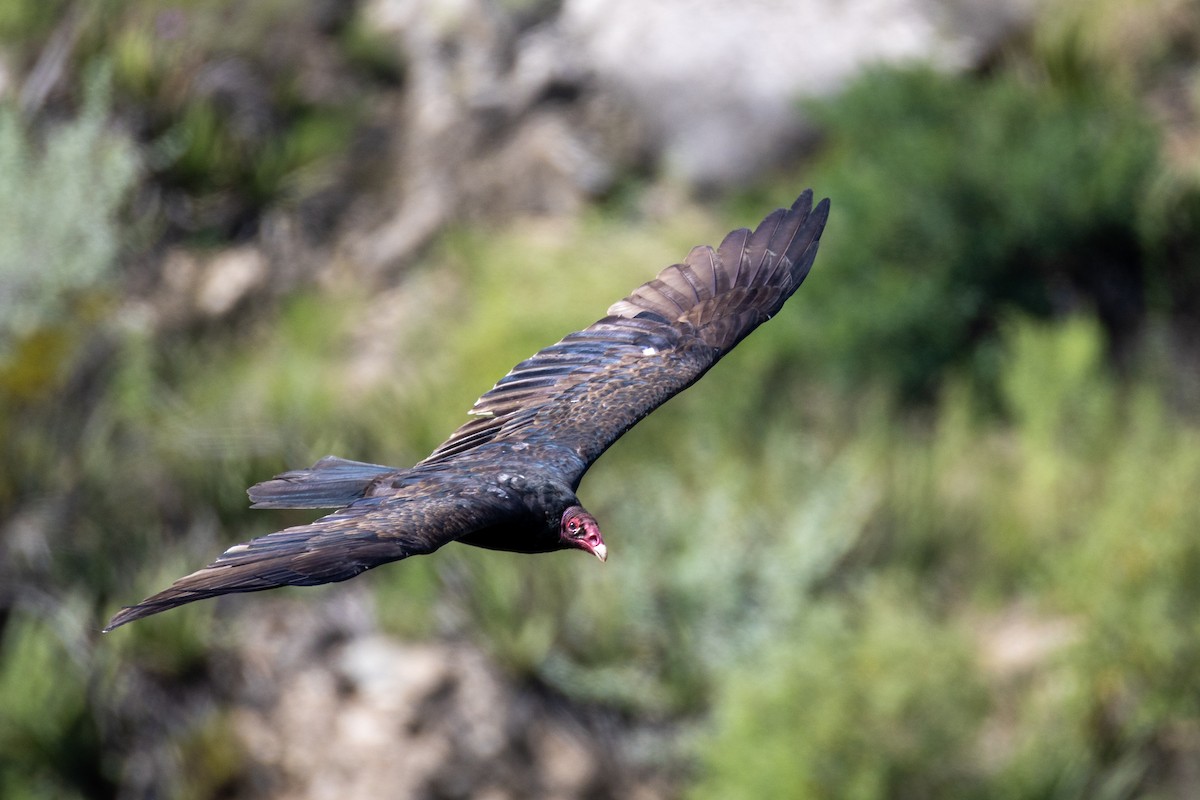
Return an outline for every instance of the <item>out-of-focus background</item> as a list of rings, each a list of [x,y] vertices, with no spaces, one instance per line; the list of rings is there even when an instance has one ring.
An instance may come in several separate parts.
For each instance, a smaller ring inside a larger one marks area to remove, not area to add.
[[[655,0],[108,0],[6,0],[0,4],[0,796],[7,798],[643,798],[1193,798],[1200,792],[1200,6],[1193,0]],[[406,466],[424,456],[511,364],[601,316],[607,305],[688,251],[789,202],[808,185],[834,207],[813,275],[787,307],[697,385],[642,424],[598,462],[580,490],[612,547],[607,565],[575,553],[523,557],[454,546],[335,586],[238,596],[193,605],[100,636],[106,618],[239,542],[315,515],[247,510],[245,486],[328,454]]]

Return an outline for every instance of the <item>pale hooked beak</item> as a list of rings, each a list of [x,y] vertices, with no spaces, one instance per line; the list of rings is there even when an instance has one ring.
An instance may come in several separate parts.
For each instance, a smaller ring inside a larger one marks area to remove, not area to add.
[[[575,506],[568,509],[564,513],[561,524],[560,539],[560,547],[572,547],[584,550],[594,555],[602,562],[606,562],[608,553],[599,526],[592,515],[588,513],[580,506]]]

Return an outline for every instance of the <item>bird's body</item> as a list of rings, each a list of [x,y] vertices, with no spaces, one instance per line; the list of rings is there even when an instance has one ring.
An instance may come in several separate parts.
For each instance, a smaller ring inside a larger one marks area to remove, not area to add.
[[[753,329],[776,313],[809,273],[828,212],[828,200],[813,208],[811,192],[804,192],[790,209],[773,211],[753,232],[743,228],[729,233],[717,250],[697,246],[688,256],[610,307],[607,316],[520,363],[474,404],[467,421],[425,459],[408,470],[326,456],[308,469],[283,473],[248,490],[255,508],[340,508],[310,524],[289,528],[230,548],[208,566],[175,582],[171,587],[117,614],[105,630],[185,603],[222,594],[346,580],[373,566],[433,551],[452,541],[498,550],[532,554],[576,547],[605,559],[608,552],[595,520],[574,495],[586,470],[618,438],[666,400],[691,385]]]

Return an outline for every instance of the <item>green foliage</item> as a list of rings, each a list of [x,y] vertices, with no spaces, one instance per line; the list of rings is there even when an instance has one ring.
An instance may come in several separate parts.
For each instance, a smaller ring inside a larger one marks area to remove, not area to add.
[[[751,662],[731,672],[716,694],[718,733],[705,744],[702,776],[691,795],[698,798],[804,797],[858,800],[965,796],[971,783],[972,734],[984,716],[986,697],[965,638],[915,607],[910,593],[876,584],[864,592],[860,602],[821,605],[811,608],[801,623]]]
[[[729,687],[716,695],[715,734],[704,746],[700,797],[782,796],[829,797],[953,796],[1078,798],[1136,796],[1169,783],[1172,766],[1195,756],[1186,741],[1174,739],[1200,719],[1194,676],[1200,666],[1199,513],[1188,488],[1200,485],[1200,428],[1170,411],[1149,383],[1123,391],[1105,371],[1099,327],[1082,319],[1058,327],[1013,319],[1004,328],[1000,382],[1011,417],[1006,423],[979,412],[981,404],[963,384],[946,394],[929,426],[887,426],[867,406],[854,444],[881,493],[856,557],[843,568],[842,582],[870,575],[866,597],[840,590],[827,594],[802,626],[775,629],[775,644],[729,671]],[[980,652],[1005,651],[1010,645],[979,622],[994,613],[1019,614],[1028,630],[1050,620],[1054,638],[1019,672],[980,671],[953,631],[982,628],[976,639]],[[941,610],[935,619],[896,587],[922,587],[908,595]],[[993,698],[987,716],[977,693],[984,684]],[[895,709],[920,709],[912,719]]]
[[[349,62],[381,82],[399,84],[403,82],[406,67],[403,57],[394,40],[370,28],[363,20],[362,15],[355,15],[341,32],[341,46]]]
[[[230,713],[215,713],[182,739],[180,759],[183,774],[179,777],[179,800],[205,800],[226,796],[237,786],[247,767],[247,753],[237,738]]]
[[[162,179],[216,203],[231,192],[240,192],[257,207],[304,196],[329,182],[331,159],[343,152],[353,131],[353,115],[343,109],[341,113],[318,107],[301,107],[280,124],[281,131],[271,137],[250,137],[239,133],[231,115],[206,100],[196,100],[185,108],[175,126],[164,135],[179,155],[162,170]]]
[[[805,345],[805,360],[824,362],[855,381],[882,380],[910,395],[929,395],[953,366],[967,364],[981,379],[995,379],[995,339],[998,321],[1013,311],[1044,317],[1072,310],[1097,311],[1116,333],[1127,334],[1139,317],[1144,286],[1138,200],[1147,190],[1157,167],[1155,132],[1131,96],[1093,86],[1074,91],[1004,73],[987,79],[947,76],[922,69],[875,71],[842,94],[811,109],[831,143],[823,163],[809,179],[835,200],[835,212],[823,243],[821,262],[804,290],[813,296],[809,313],[788,323],[790,338]]]
[[[69,4],[68,0],[13,0],[0,5],[0,41],[7,43],[18,43],[24,40],[44,35],[51,30],[55,22],[62,18],[63,11]]]
[[[55,474],[52,464],[63,451],[74,449],[75,424],[56,402],[80,364],[81,354],[95,344],[121,242],[119,211],[137,173],[136,151],[127,138],[108,129],[108,75],[99,69],[90,76],[85,102],[76,119],[49,128],[39,145],[11,107],[0,107],[0,517],[13,511],[18,497],[40,495],[45,474]]]
[[[5,657],[0,662],[0,761],[0,789],[5,797],[88,797],[105,783],[89,760],[98,748],[99,733],[88,707],[88,650],[82,639],[80,608],[64,606],[59,619],[41,620],[21,613],[6,626],[0,648]]]
[[[98,70],[91,76],[84,105],[75,121],[51,129],[42,147],[36,146],[12,107],[0,107],[0,358],[16,339],[26,336],[42,326],[55,323],[85,291],[98,286],[112,269],[119,245],[118,211],[136,176],[137,160],[134,148],[126,138],[109,130],[107,119],[109,96],[107,73]]]
[[[353,4],[316,5],[298,0],[266,0],[249,4],[222,0],[184,0],[166,5],[156,0],[107,0],[103,4],[79,3],[64,13],[64,3],[13,1],[0,10],[0,38],[10,40],[13,63],[34,63],[45,50],[51,32],[78,34],[64,40],[70,49],[63,77],[56,82],[48,102],[77,102],[78,66],[100,62],[111,65],[117,106],[147,153],[148,195],[169,211],[145,222],[202,241],[220,241],[252,232],[263,212],[275,206],[300,207],[331,215],[340,205],[328,196],[345,190],[348,154],[366,120],[365,110],[380,85],[393,90],[403,71],[378,41],[363,29]],[[382,153],[357,154],[369,176]]]
[[[1166,780],[1163,774],[1175,758],[1190,758],[1167,742],[1174,731],[1193,725],[1200,716],[1200,701],[1192,677],[1200,664],[1196,621],[1200,612],[1200,551],[1195,536],[1200,517],[1187,489],[1200,481],[1200,432],[1192,421],[1181,421],[1163,405],[1162,398],[1145,385],[1122,396],[1100,370],[1095,333],[1083,344],[1085,326],[1059,331],[1029,328],[1017,334],[1010,396],[1024,418],[1017,448],[996,464],[983,492],[996,498],[982,507],[984,537],[1022,539],[1018,547],[1043,605],[1076,621],[1081,635],[1056,674],[1068,689],[1040,710],[1028,709],[1027,742],[1006,773],[1042,781],[1037,791],[1056,797],[1129,796]],[[1045,363],[1056,354],[1059,368],[1052,377],[1044,373]],[[1043,387],[1037,396],[1028,388],[1036,381]],[[996,488],[1010,486],[1007,499]]]
[[[1135,4],[1121,0],[1060,0],[1043,5],[1038,11],[1031,49],[1038,63],[1059,81],[1091,84],[1099,77],[1129,86],[1142,87],[1153,84],[1155,76],[1175,70],[1185,71],[1194,65],[1200,33],[1200,11],[1187,0],[1143,0]]]

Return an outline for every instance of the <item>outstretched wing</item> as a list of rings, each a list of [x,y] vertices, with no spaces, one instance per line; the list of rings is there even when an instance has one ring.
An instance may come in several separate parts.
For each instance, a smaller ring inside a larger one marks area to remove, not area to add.
[[[373,567],[412,556],[429,553],[464,534],[527,513],[517,496],[442,479],[435,468],[422,480],[415,477],[400,495],[356,499],[353,505],[305,525],[288,528],[229,548],[209,565],[174,582],[170,587],[135,605],[123,609],[108,623],[105,632],[132,621],[198,600],[231,593],[259,591],[287,585],[308,586],[347,580]]]
[[[775,314],[806,277],[812,265],[828,213],[828,199],[812,207],[812,191],[804,191],[790,209],[779,209],[766,217],[753,232],[743,228],[729,233],[716,251],[707,246],[694,248],[683,263],[667,267],[655,278],[609,308],[607,316],[520,363],[477,401],[469,413],[476,418],[460,427],[422,463],[434,463],[454,458],[489,442],[505,440],[566,448],[579,457],[566,462],[583,466],[563,479],[576,486],[589,465],[626,431],[668,399],[694,382],[757,326]]]

